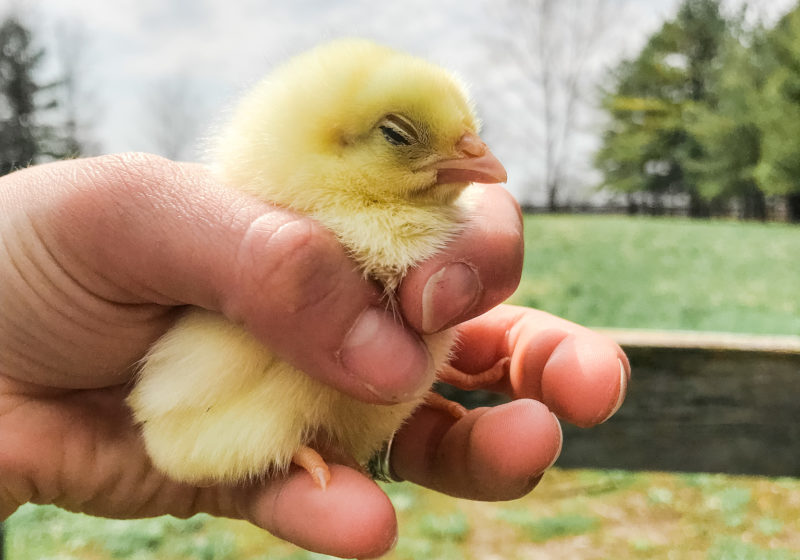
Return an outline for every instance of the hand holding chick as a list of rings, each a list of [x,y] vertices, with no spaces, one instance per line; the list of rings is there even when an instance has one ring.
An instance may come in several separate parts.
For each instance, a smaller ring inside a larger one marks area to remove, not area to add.
[[[349,348],[347,335],[357,318],[379,303],[377,291],[360,278],[331,235],[318,227],[309,238],[301,227],[284,228],[283,242],[302,239],[305,257],[318,264],[315,276],[299,265],[272,270],[269,255],[285,259],[298,244],[273,245],[251,255],[255,240],[267,240],[286,223],[310,225],[310,221],[220,186],[205,168],[141,154],[116,154],[30,167],[0,178],[0,250],[0,382],[0,432],[4,437],[0,463],[0,516],[5,517],[27,500],[100,516],[126,518],[169,514],[183,518],[200,512],[246,520],[307,549],[347,557],[371,557],[387,551],[397,532],[392,505],[376,485],[352,469],[333,465],[336,482],[323,494],[304,471],[245,485],[191,486],[168,479],[151,465],[125,402],[133,365],[172,324],[175,316],[186,304],[217,310],[246,325],[265,342],[309,366],[307,371],[348,393],[359,394],[360,378],[392,394],[393,382],[382,385],[369,371],[381,371],[397,360],[393,348],[403,337],[388,315],[369,344]],[[411,326],[427,333],[425,317],[442,326],[481,315],[463,326],[454,364],[466,372],[481,371],[504,356],[510,359],[507,379],[496,387],[523,400],[492,409],[472,411],[460,421],[423,406],[400,430],[392,456],[394,468],[404,479],[471,499],[504,499],[523,496],[530,488],[532,478],[554,460],[560,443],[558,426],[546,407],[581,425],[606,416],[625,389],[619,382],[619,348],[611,341],[578,326],[537,311],[496,305],[512,292],[519,278],[521,246],[519,209],[502,188],[486,186],[465,230],[442,251],[409,272],[400,289],[399,305]],[[552,388],[561,387],[562,401],[540,390],[546,372]],[[283,312],[289,286],[295,286],[290,299],[304,311],[291,314]],[[464,281],[457,263],[469,262],[478,282]],[[342,352],[354,360],[345,368],[333,359]],[[428,297],[431,286],[447,286],[441,297]],[[592,391],[587,383],[603,383],[614,391]],[[374,367],[356,371],[352,364],[369,364]]]
[[[371,557],[387,550],[397,531],[390,503],[375,485],[347,467],[334,466],[337,483],[323,495],[304,472],[234,485],[195,486],[171,480],[153,469],[123,402],[132,365],[150,343],[172,325],[175,314],[185,304],[206,308],[247,324],[262,339],[296,361],[315,365],[308,373],[355,393],[357,385],[331,373],[351,369],[333,361],[350,321],[375,301],[367,284],[358,282],[341,256],[319,251],[322,231],[312,229],[312,251],[331,275],[310,275],[311,287],[298,284],[288,300],[304,305],[296,313],[269,315],[287,300],[287,293],[255,291],[256,279],[282,286],[304,267],[286,266],[274,272],[230,248],[251,249],[250,238],[270,238],[261,233],[285,223],[306,224],[302,219],[286,220],[291,214],[228,192],[198,167],[141,156],[109,156],[29,168],[0,179],[1,224],[0,295],[0,370],[0,429],[5,439],[0,457],[0,515],[8,515],[24,502],[53,503],[72,510],[111,517],[136,517],[166,514],[186,516],[201,512],[246,519],[305,548],[348,557]],[[497,409],[474,411],[460,421],[423,407],[403,426],[393,458],[394,467],[405,478],[453,494],[482,499],[502,499],[524,495],[557,453],[560,445],[557,424],[543,404],[525,398]],[[480,371],[503,359],[508,366],[496,387],[519,397],[535,397],[581,423],[608,413],[623,393],[616,344],[535,311],[501,307],[470,323],[455,362],[466,372]],[[503,300],[518,279],[520,248],[518,209],[489,189],[469,221],[479,227],[461,233],[447,248],[410,271],[400,290],[399,308],[416,328],[453,323],[485,311]],[[447,284],[453,263],[469,262],[479,280],[474,296],[455,306],[426,294],[429,285]],[[590,379],[618,387],[613,400],[570,397],[595,393],[570,390]],[[545,372],[566,388],[567,408],[534,390]],[[360,363],[386,363],[391,354],[372,349],[368,360],[357,347]],[[554,334],[572,342],[551,359]],[[264,253],[289,255],[284,248],[270,247]],[[317,311],[321,329],[303,310]],[[295,230],[282,239],[304,239]],[[345,298],[312,297],[344,292]],[[374,401],[390,400],[381,389]]]
[[[461,194],[472,182],[503,182],[505,170],[478,136],[478,124],[463,87],[447,71],[426,62],[365,41],[349,40],[325,45],[292,60],[255,88],[240,104],[217,146],[218,175],[227,183],[264,200],[307,214],[334,232],[367,277],[381,285],[387,306],[394,306],[396,290],[409,269],[440,251],[459,231],[469,212],[469,197]],[[392,404],[364,403],[315,380],[261,344],[247,330],[216,313],[192,309],[148,352],[128,401],[142,430],[147,449],[155,464],[174,479],[195,483],[238,482],[286,471],[291,462],[304,467],[324,489],[330,474],[315,445],[330,446],[363,465],[424,399],[449,359],[456,334],[449,330],[422,336],[429,356],[427,382],[419,394],[396,394]],[[387,375],[403,374],[402,366]]]

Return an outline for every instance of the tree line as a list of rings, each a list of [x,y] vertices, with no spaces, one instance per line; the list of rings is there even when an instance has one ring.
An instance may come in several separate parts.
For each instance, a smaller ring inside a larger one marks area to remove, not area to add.
[[[11,15],[0,21],[0,176],[19,168],[46,161],[80,156],[84,151],[84,142],[80,140],[74,99],[74,77],[69,71],[54,79],[45,81],[41,77],[41,68],[45,55],[45,50],[36,45],[31,32],[18,17]]]
[[[733,14],[724,10],[722,0],[683,0],[675,16],[661,25],[635,55],[616,64],[600,97],[605,120],[600,146],[592,163],[602,173],[604,189],[623,198],[630,212],[664,213],[677,203],[690,216],[732,215],[759,220],[774,216],[777,207],[788,220],[800,221],[800,4],[771,26],[749,21],[745,7]],[[557,2],[550,0],[507,0],[506,12],[512,16],[502,48],[532,80],[536,94],[527,104],[530,112],[543,114],[534,126],[543,130],[531,148],[543,161],[542,181],[531,181],[531,189],[544,185],[550,210],[560,209],[564,202],[563,193],[575,164],[575,115],[591,90],[589,61],[599,42],[610,41],[615,3],[608,0],[577,0]],[[19,17],[12,15],[0,21],[0,175],[28,165],[98,151],[86,138],[76,111],[86,103],[76,102],[76,64],[61,64],[62,75],[43,81],[41,69],[45,55]],[[197,118],[186,109],[199,105],[190,95],[190,80],[181,78],[172,83],[155,84],[145,104],[156,125],[151,132],[160,154],[175,158],[186,155],[187,146],[198,130]],[[60,47],[57,51],[71,63],[76,57]],[[532,38],[509,44],[508,36]]]
[[[662,25],[634,57],[622,61],[613,71],[611,85],[603,93],[602,105],[609,118],[594,162],[603,175],[605,188],[624,195],[632,212],[660,213],[669,197],[683,199],[690,216],[703,217],[734,212],[745,219],[767,219],[770,208],[779,205],[788,221],[800,221],[800,3],[772,26],[746,21],[746,7],[734,14],[725,13],[719,0],[684,0],[675,17]]]

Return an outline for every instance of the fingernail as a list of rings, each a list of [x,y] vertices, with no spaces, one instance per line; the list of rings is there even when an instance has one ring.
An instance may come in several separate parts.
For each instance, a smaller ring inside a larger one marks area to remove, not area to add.
[[[554,457],[550,463],[542,472],[543,472],[551,468],[557,461],[560,456],[563,446],[563,430],[561,426],[560,422],[557,416],[553,413],[551,413],[559,429],[559,444],[557,452]]]
[[[628,376],[622,360],[618,359],[620,370],[619,391],[617,400],[609,413],[601,422],[602,423],[609,419],[618,411],[625,399],[627,391]]]
[[[373,394],[384,402],[406,402],[423,395],[430,388],[435,372],[430,365],[431,358],[422,340],[415,334],[405,328],[393,318],[391,314],[376,308],[368,308],[358,318],[346,337],[340,353],[341,364],[353,375]]]
[[[478,297],[481,286],[475,270],[463,263],[450,263],[431,276],[424,287],[422,299],[422,323],[423,331],[427,333],[437,332],[461,316],[472,308]]]

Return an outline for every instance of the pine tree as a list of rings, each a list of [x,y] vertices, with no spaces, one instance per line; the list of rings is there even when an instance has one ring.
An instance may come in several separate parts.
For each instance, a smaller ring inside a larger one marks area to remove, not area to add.
[[[604,134],[602,146],[596,157],[597,166],[604,173],[606,186],[623,193],[647,193],[657,207],[664,194],[688,194],[690,216],[708,216],[711,209],[701,190],[694,163],[704,157],[704,146],[690,126],[693,113],[700,107],[715,108],[718,104],[717,79],[722,50],[730,35],[729,22],[721,15],[720,0],[684,0],[675,19],[667,22],[650,39],[636,58],[624,62],[616,69],[615,86],[605,97],[604,104],[611,117],[611,122]]]
[[[731,30],[717,65],[713,69],[716,94],[714,104],[698,104],[687,113],[688,129],[702,147],[701,154],[686,164],[697,184],[699,194],[705,199],[718,206],[734,201],[738,201],[739,217],[751,219],[766,219],[767,208],[765,194],[756,179],[756,171],[763,153],[763,134],[761,113],[763,109],[763,88],[769,76],[774,70],[774,64],[767,48],[766,31],[761,25],[746,26],[743,11],[739,17],[730,21]]]
[[[761,189],[770,195],[784,198],[789,221],[800,222],[800,37],[800,4],[783,17],[767,36],[768,51],[772,58],[771,70],[762,89],[757,115],[763,136],[762,153],[755,175]]]
[[[36,72],[45,54],[44,49],[35,46],[31,31],[13,14],[0,23],[0,176],[16,169],[46,160],[78,156],[81,148],[66,125],[59,125],[54,112],[58,105],[58,82],[42,84],[36,80]]]
[[[13,16],[0,23],[0,175],[7,174],[16,168],[28,165],[35,161],[39,153],[38,131],[35,118],[37,108],[35,98],[40,86],[34,81],[33,72],[43,57],[43,51],[34,49],[31,44],[31,33]]]

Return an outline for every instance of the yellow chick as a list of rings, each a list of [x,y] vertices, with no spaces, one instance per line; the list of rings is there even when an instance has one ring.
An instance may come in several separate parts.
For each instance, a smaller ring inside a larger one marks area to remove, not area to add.
[[[334,232],[366,274],[383,285],[389,300],[408,269],[441,249],[459,230],[468,208],[467,196],[459,196],[471,182],[505,182],[507,172],[477,135],[479,125],[464,89],[456,79],[438,66],[364,40],[340,40],[304,53],[279,68],[246,95],[219,139],[215,164],[221,180],[259,198],[306,213]],[[148,453],[156,466],[175,479],[194,483],[233,482],[285,471],[292,462],[306,469],[323,489],[330,478],[327,466],[312,445],[322,440],[363,465],[424,399],[389,405],[364,404],[312,378],[279,358],[241,327],[219,314],[192,308],[155,344],[144,359],[128,402],[141,428]],[[448,362],[455,335],[454,330],[423,336],[433,359],[429,379]]]

